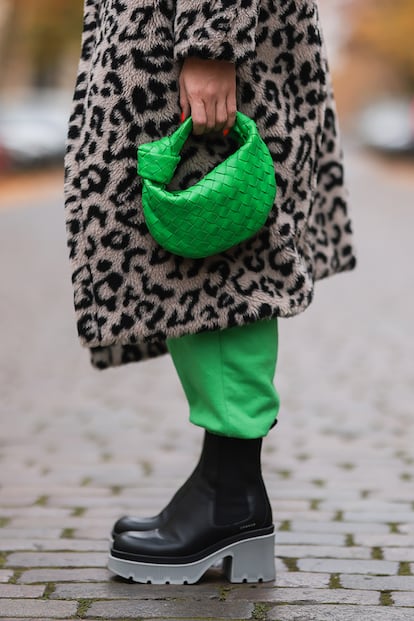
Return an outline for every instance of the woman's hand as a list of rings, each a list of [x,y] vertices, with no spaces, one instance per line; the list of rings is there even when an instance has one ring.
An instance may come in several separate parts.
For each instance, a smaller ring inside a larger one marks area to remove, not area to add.
[[[184,60],[179,78],[180,98],[183,120],[191,115],[193,122],[193,133],[199,135],[212,131],[219,131],[231,128],[234,124],[237,107],[236,102],[236,76],[235,65],[227,61],[217,60],[207,60],[194,57],[189,57]]]

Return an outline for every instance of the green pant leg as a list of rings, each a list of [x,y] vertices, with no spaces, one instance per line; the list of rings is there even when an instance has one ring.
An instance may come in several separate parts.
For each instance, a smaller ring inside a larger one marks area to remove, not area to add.
[[[189,404],[191,422],[215,434],[241,438],[256,438],[265,436],[276,419],[279,408],[279,397],[273,383],[277,359],[278,343],[278,328],[276,319],[259,321],[255,323],[223,330],[190,335],[168,340],[167,344]]]

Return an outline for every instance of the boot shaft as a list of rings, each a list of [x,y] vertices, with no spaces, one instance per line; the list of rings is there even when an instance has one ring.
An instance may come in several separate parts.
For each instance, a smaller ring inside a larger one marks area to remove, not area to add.
[[[272,511],[262,476],[261,467],[261,456],[262,438],[248,440],[215,435],[206,431],[199,466],[199,476],[214,490],[215,502],[214,519],[217,524],[221,525],[244,521],[258,523],[258,527],[269,526],[272,522]]]

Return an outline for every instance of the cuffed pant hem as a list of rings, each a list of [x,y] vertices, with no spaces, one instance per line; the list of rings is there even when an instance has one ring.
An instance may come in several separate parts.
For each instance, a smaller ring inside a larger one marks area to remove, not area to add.
[[[280,403],[278,394],[273,383],[277,359],[278,342],[277,319],[271,319],[225,330],[188,335],[175,339],[168,339],[167,344],[189,404],[191,422],[217,435],[246,439],[252,439],[266,436],[277,418]]]

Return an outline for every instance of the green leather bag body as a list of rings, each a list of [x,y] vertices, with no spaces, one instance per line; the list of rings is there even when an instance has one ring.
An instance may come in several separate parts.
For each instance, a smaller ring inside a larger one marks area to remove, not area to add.
[[[144,216],[150,233],[159,244],[172,253],[189,258],[207,257],[224,251],[254,235],[265,224],[276,195],[276,184],[273,160],[267,146],[260,136],[255,121],[237,111],[235,123],[230,132],[240,145],[238,149],[191,187],[177,191],[169,191],[165,188],[171,181],[180,159],[180,152],[192,129],[192,120],[189,116],[173,134],[158,140],[140,145],[138,149],[138,174],[143,178],[142,201]]]

